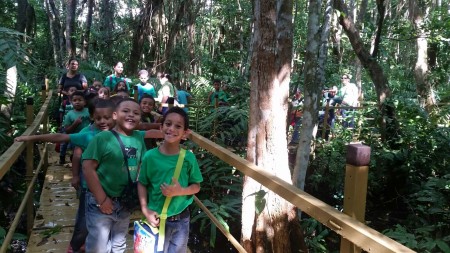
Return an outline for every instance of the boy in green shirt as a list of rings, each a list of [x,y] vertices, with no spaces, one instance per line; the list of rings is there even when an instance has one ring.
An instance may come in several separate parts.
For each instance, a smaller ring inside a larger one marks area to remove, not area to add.
[[[128,170],[133,181],[135,181],[137,176],[142,156],[146,150],[144,142],[144,138],[145,132],[137,131],[138,126],[141,119],[141,111],[139,106],[134,100],[128,99],[124,99],[118,103],[113,115],[116,125],[114,129],[123,143],[128,166],[126,166],[121,146],[118,140],[111,131],[105,131],[97,134],[88,146],[82,156],[83,162],[83,171],[89,190],[86,194],[86,223],[88,231],[88,235],[86,241],[86,252],[124,252],[126,247],[126,238],[130,217],[130,211],[123,207],[120,201],[123,191],[128,184]]]
[[[186,151],[185,157],[183,162],[178,180],[174,179],[174,173],[180,151],[180,143],[182,139],[186,138],[188,127],[188,118],[186,113],[182,108],[174,107],[168,110],[164,117],[163,122],[162,129],[164,136],[164,141],[159,147],[149,150],[144,156],[139,176],[138,190],[140,203],[142,212],[150,225],[156,227],[160,226],[160,221],[159,217],[163,210],[164,201],[168,197],[173,197],[167,211],[167,223],[165,223],[165,236],[158,235],[160,238],[164,237],[164,252],[186,252],[189,233],[189,225],[190,215],[188,207],[193,201],[193,195],[199,192],[200,188],[200,184],[203,180],[195,155],[191,151]]]

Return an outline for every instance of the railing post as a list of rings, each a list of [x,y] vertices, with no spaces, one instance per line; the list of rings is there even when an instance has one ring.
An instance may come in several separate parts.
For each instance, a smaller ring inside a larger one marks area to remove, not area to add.
[[[138,91],[138,86],[136,85],[133,86],[134,91],[133,96],[134,94],[134,100],[139,103],[138,98],[138,94],[139,96]]]
[[[46,99],[47,95],[48,80],[49,79],[45,78],[45,84],[40,88],[42,88],[41,95],[41,99],[43,102],[44,103]],[[44,114],[42,123],[43,127],[42,133],[45,134],[49,133],[48,132],[48,111]],[[48,166],[48,153],[43,150],[44,151],[43,154],[44,154],[43,161],[44,170],[45,172]],[[44,145],[44,149],[46,149],[46,147],[48,146]]]
[[[27,186],[29,186],[31,182],[33,175],[33,171],[34,163],[33,161],[34,157],[34,153],[33,142],[26,142],[26,178]],[[27,234],[30,235],[32,230],[33,223],[34,217],[34,207],[33,194],[31,194],[27,200],[27,215],[26,213],[27,221],[26,219],[27,225]],[[26,123],[27,127],[31,126],[34,119],[33,98],[29,96],[26,101],[27,106],[26,107]]]
[[[344,192],[344,213],[354,218],[363,223],[365,220],[365,212],[367,188],[369,164],[370,160],[370,147],[362,144],[351,144],[347,146],[346,165]],[[361,252],[361,249],[346,239],[341,238],[340,252],[345,253],[357,253]]]

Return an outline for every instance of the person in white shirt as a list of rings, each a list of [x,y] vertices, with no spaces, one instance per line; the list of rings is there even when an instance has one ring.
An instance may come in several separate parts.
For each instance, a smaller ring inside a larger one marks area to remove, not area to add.
[[[339,90],[337,96],[339,97],[335,101],[344,106],[351,106],[353,107],[358,105],[359,92],[357,87],[354,83],[350,83],[351,75],[345,73],[341,78],[342,86]],[[344,119],[344,127],[354,127],[354,118],[353,113],[354,109],[342,109],[341,114]]]

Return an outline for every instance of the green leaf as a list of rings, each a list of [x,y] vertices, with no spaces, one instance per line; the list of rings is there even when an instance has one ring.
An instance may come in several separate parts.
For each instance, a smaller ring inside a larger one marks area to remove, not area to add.
[[[450,252],[450,248],[448,244],[445,242],[441,240],[437,240],[436,243],[438,247],[438,248],[442,250],[442,252]]]

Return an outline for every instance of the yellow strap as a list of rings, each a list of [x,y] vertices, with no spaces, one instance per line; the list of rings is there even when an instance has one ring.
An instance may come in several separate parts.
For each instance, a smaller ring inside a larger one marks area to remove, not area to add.
[[[166,197],[162,210],[160,217],[159,215],[160,220],[159,231],[158,244],[157,251],[163,251],[164,242],[165,238],[165,228],[167,217],[167,211],[172,198],[173,197]],[[178,180],[181,170],[186,151],[185,149],[180,149],[180,151],[173,178],[174,177],[177,181]]]

